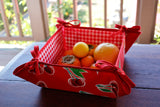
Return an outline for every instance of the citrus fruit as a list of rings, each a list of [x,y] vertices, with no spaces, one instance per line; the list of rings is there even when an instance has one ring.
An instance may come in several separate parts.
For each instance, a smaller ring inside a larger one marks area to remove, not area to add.
[[[95,66],[95,63],[94,63],[89,67],[93,69],[97,69],[99,68]]]
[[[65,55],[67,56],[63,56],[58,62],[58,64],[62,65],[66,65],[77,66],[81,66],[79,59],[77,58],[73,55]]]
[[[81,66],[84,67],[90,67],[94,62],[94,58],[91,56],[89,55],[81,59]]]
[[[88,56],[89,55],[91,55],[92,56],[96,47],[98,46],[93,44],[88,44],[89,50]]]
[[[94,58],[96,61],[99,60],[104,60],[113,64],[115,64],[117,57],[119,53],[119,49],[116,45],[109,43],[102,43],[100,44],[96,47],[96,48],[94,52]]]
[[[71,50],[67,50],[64,52],[64,56],[69,55],[73,55],[73,51]]]
[[[81,58],[87,56],[89,51],[89,48],[87,44],[83,42],[77,42],[73,47],[73,53],[76,57]]]

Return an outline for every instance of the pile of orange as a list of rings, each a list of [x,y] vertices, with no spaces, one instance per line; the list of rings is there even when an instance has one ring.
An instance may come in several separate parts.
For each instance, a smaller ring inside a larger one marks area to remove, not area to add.
[[[119,53],[119,50],[117,46],[113,44],[109,43],[102,43],[98,45],[92,44],[88,44],[84,42],[78,42],[73,46],[72,50],[66,50],[64,53],[63,57],[60,60],[59,58],[58,64],[65,65],[77,66],[84,67],[96,68],[95,63],[98,60],[104,60],[109,62],[113,64],[115,64],[117,58]]]

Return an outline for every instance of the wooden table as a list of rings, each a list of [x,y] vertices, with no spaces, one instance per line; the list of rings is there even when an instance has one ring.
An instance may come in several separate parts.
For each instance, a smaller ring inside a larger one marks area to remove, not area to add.
[[[76,93],[57,90],[51,89],[47,89],[41,88],[20,78],[13,75],[12,73],[15,68],[20,65],[31,60],[32,57],[29,50],[33,50],[33,46],[38,45],[41,47],[46,43],[42,42],[36,42],[38,43],[34,43],[21,52],[11,60],[5,68],[4,68],[0,74],[0,107],[45,107],[49,106],[60,107],[73,107],[71,106],[80,107],[78,106],[85,107],[118,107],[159,107],[160,105],[160,45],[146,45],[134,44],[132,47],[125,56],[125,64],[124,69],[126,73],[136,85],[136,87],[132,89],[132,90],[131,94],[115,99],[107,98],[98,96],[90,95],[84,95]]]

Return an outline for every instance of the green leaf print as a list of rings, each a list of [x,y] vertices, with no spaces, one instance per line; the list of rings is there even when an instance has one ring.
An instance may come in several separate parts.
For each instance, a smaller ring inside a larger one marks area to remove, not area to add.
[[[87,72],[85,70],[81,69],[79,69],[79,72]]]
[[[82,94],[91,94],[91,93],[83,91],[80,90],[79,93]]]
[[[107,89],[99,88],[101,91],[106,92],[113,92],[111,90]]]
[[[119,68],[121,68],[121,63],[119,59]]]
[[[111,84],[97,84],[96,86],[100,91],[107,92],[112,92],[112,89]]]
[[[106,85],[99,84],[95,86],[99,87],[104,87]]]
[[[116,81],[114,80],[113,80],[108,83],[110,84],[96,84],[97,89],[103,92],[110,93],[112,93],[116,95],[117,97],[118,95],[118,85]]]
[[[83,72],[87,72],[81,69],[70,68],[70,71],[71,69],[73,73],[82,78],[84,78],[82,74],[80,73]]]
[[[111,85],[109,84],[104,85],[102,84],[97,84],[96,86],[100,88],[101,87],[106,88],[104,87],[110,88]]]

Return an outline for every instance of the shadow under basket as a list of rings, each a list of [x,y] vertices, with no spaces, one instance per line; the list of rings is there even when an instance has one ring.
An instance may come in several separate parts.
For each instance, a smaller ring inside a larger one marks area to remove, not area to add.
[[[58,19],[57,22],[58,22],[57,26],[57,30],[39,51],[39,46],[35,46],[31,53],[33,57],[30,61],[19,66],[14,70],[13,74],[41,87],[43,87],[62,90],[75,92],[95,95],[108,97],[115,98],[129,94],[131,92],[131,88],[135,87],[135,85],[126,74],[123,70],[124,58],[125,54],[135,41],[140,34],[140,26],[134,26],[131,28],[127,28],[124,26],[118,25],[114,26],[119,29],[96,28],[90,27],[80,27],[80,22],[78,25],[74,25],[69,22],[65,22],[64,20]],[[57,62],[62,56],[65,51],[70,49],[78,42],[84,42],[90,44],[95,44],[97,45],[101,43],[106,43],[106,42],[114,44],[120,49],[115,65],[109,64],[105,62],[102,64],[106,65],[98,69],[93,69],[85,67],[68,66],[58,65]]]

